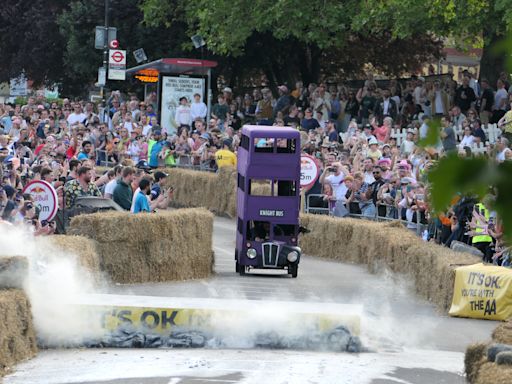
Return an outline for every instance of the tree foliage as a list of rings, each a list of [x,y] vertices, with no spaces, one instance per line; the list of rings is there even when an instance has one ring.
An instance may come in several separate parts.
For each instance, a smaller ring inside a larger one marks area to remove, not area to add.
[[[6,81],[19,75],[24,71],[27,77],[39,84],[59,82],[63,79],[62,74],[63,61],[62,56],[62,49],[65,39],[60,33],[55,17],[64,10],[68,2],[63,0],[34,0],[30,1],[14,0],[3,2],[0,8],[0,50],[1,54],[0,75],[0,81]]]

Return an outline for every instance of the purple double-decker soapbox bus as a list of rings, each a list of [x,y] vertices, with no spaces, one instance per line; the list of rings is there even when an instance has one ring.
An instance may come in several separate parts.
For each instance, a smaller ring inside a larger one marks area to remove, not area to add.
[[[271,126],[246,126],[242,128],[241,142],[238,152],[237,212],[236,261],[236,271],[242,275],[249,271],[260,269],[286,269],[293,278],[297,276],[301,250],[297,245],[299,232],[300,186],[300,133],[292,128]]]

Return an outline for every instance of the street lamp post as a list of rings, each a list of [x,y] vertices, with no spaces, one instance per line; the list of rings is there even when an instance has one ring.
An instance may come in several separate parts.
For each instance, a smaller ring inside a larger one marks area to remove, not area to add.
[[[108,67],[107,69],[108,63],[108,41],[109,43],[108,31],[109,25],[108,27],[109,5],[109,0],[105,0],[104,22],[105,31],[104,36],[103,62],[103,66],[106,74],[108,69]],[[102,85],[100,89],[100,93],[101,97],[104,101],[104,86]]]

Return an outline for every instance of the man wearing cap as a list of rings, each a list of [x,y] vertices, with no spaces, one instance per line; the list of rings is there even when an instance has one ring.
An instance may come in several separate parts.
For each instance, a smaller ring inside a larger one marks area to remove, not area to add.
[[[219,169],[223,167],[230,166],[236,167],[237,161],[236,155],[231,151],[232,140],[227,139],[223,141],[223,147],[215,153],[215,158],[217,166]]]
[[[313,131],[319,127],[320,127],[320,124],[317,119],[314,118],[312,109],[309,106],[305,111],[305,115],[301,122],[301,128],[307,132]]]
[[[158,168],[158,156],[164,145],[164,140],[162,140],[161,129],[155,129],[153,133],[153,139],[149,140],[148,147],[149,160],[148,163],[151,168]]]
[[[291,104],[291,99],[286,85],[281,85],[278,87],[278,91],[279,97],[273,109],[273,112],[274,118],[277,116],[278,112],[282,112],[283,116],[288,113],[289,108]]]
[[[193,163],[197,165],[198,164],[200,165],[207,162],[208,158],[208,150],[210,138],[210,136],[208,133],[204,133],[199,136],[199,144],[200,142],[199,148],[195,151],[191,151],[191,153],[194,159]]]
[[[374,140],[378,142],[377,139],[373,133],[374,129],[370,123],[364,125],[363,130],[364,138],[365,136],[367,140],[370,141]]]
[[[191,108],[188,104],[188,100],[187,97],[183,96],[184,97],[180,97],[179,101],[180,105],[176,108],[175,118],[176,128],[178,128],[184,125],[190,126],[192,121],[191,112]]]
[[[156,199],[160,196],[161,192],[162,184],[164,184],[166,179],[168,176],[168,174],[160,171],[158,171],[153,174],[154,178],[155,182],[154,182],[152,187],[151,188],[151,195],[150,193],[151,200],[155,200]]]

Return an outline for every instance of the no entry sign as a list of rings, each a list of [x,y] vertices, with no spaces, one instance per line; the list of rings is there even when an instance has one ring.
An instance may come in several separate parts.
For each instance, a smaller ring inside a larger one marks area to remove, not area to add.
[[[126,60],[126,51],[117,49],[109,49],[109,63],[108,80],[125,80]]]

